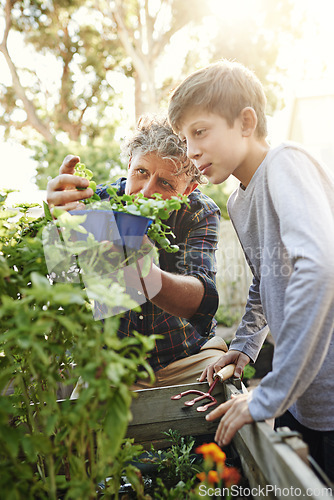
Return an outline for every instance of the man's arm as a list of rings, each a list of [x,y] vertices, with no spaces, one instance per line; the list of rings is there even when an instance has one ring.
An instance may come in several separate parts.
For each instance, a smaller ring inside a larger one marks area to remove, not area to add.
[[[150,301],[171,315],[188,319],[198,332],[204,336],[210,331],[212,321],[218,305],[218,294],[215,283],[216,262],[215,253],[218,243],[219,221],[219,209],[211,200],[204,203],[200,194],[198,199],[193,200],[192,208],[185,208],[172,217],[171,226],[177,237],[177,243],[181,249],[175,254],[164,254],[160,261],[161,269],[153,264],[149,276],[144,279],[150,288],[154,288],[154,283],[161,282],[161,289]]]
[[[170,314],[174,316],[190,319],[197,311],[203,299],[204,293],[204,286],[200,280],[194,277],[173,274],[162,270],[153,264],[150,274],[144,281],[151,280],[157,282],[161,281],[161,288],[157,295],[150,299],[151,302]]]

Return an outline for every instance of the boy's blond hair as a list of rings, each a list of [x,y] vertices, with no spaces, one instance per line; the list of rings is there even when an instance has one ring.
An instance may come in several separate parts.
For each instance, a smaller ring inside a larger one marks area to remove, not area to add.
[[[254,73],[240,63],[222,60],[197,71],[188,76],[172,93],[168,111],[169,120],[174,130],[178,133],[184,114],[188,111],[196,108],[223,116],[231,128],[243,108],[252,107],[256,113],[258,119],[256,130],[257,137],[262,138],[267,136],[267,124],[265,112],[266,104],[266,99],[262,85]]]

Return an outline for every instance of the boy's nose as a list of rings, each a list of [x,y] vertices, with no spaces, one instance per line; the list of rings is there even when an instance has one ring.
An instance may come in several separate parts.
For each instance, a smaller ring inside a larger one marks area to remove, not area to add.
[[[198,159],[201,155],[199,148],[192,144],[193,143],[188,142],[187,145],[187,155],[189,159],[193,160]]]

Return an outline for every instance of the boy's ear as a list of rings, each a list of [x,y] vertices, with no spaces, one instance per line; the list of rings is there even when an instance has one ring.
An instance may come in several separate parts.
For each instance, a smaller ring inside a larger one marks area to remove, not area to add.
[[[190,183],[183,194],[187,196],[190,194],[195,190],[198,185],[198,183],[192,182],[190,182]]]
[[[245,107],[241,112],[240,114],[242,127],[242,134],[244,137],[248,137],[254,133],[257,125],[257,116],[255,110],[251,107]]]

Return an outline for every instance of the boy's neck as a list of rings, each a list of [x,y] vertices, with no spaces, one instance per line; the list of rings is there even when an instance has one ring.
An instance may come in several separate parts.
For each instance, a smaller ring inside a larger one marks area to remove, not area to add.
[[[246,189],[256,171],[259,167],[265,158],[267,154],[270,149],[270,147],[265,138],[261,140],[255,140],[250,147],[246,158],[242,166],[237,169],[233,174],[240,182],[243,189]]]

